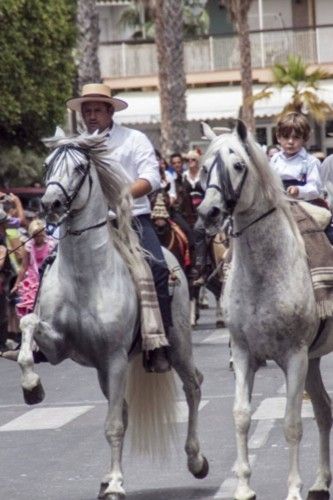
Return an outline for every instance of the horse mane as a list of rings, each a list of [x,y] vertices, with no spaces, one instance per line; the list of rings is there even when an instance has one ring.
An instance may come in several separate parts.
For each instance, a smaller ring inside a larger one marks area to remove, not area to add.
[[[107,138],[108,130],[98,134],[99,133],[88,134],[87,132],[74,136],[68,136],[62,135],[49,138],[43,140],[46,146],[54,149],[61,146],[70,145],[77,147],[89,152],[89,156],[95,167],[100,184],[106,201],[110,209],[116,214],[117,226],[112,228],[112,233],[115,245],[120,253],[125,258],[129,265],[137,265],[137,259],[142,259],[142,252],[136,233],[132,227],[132,207],[133,201],[130,192],[130,187],[131,179],[120,164],[110,157],[110,151],[107,144]]]

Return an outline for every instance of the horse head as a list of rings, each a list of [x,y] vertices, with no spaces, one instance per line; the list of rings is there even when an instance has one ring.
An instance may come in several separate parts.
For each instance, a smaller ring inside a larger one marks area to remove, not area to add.
[[[44,178],[46,189],[45,193],[41,201],[45,214],[48,223],[58,224],[67,216],[78,212],[85,207],[90,197],[95,173],[94,169],[91,168],[91,158],[90,151],[96,142],[100,145],[101,139],[105,139],[105,134],[97,134],[89,135],[85,134],[75,137],[66,137],[58,127],[55,136],[44,140],[44,142],[52,151],[45,161],[44,166],[45,171]]]
[[[263,197],[269,196],[270,190],[265,193],[264,189],[266,180],[271,176],[270,171],[265,154],[251,136],[243,122],[238,120],[233,130],[229,132],[225,131],[222,135],[213,137],[207,151],[202,158],[201,167],[201,182],[205,190],[205,196],[198,210],[208,233],[216,234],[232,216],[246,211],[252,207]]]

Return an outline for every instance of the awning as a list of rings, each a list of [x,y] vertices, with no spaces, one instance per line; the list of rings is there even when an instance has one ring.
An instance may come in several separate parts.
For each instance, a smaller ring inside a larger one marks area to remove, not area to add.
[[[240,86],[220,86],[218,87],[196,88],[187,90],[187,119],[191,121],[218,120],[238,117],[239,108],[242,103],[242,96]],[[117,94],[118,97],[124,100],[129,104],[128,108],[116,114],[117,122],[122,124],[155,123],[160,123],[160,103],[158,91],[134,91],[132,92],[125,92]],[[274,89],[273,95],[269,98],[264,99],[255,102],[254,107],[255,117],[260,118],[273,116],[279,113],[290,100],[292,92],[286,89],[280,90]],[[322,82],[321,88],[318,92],[320,98],[333,105],[333,80],[326,80]],[[263,86],[254,85],[253,92],[255,94],[262,90]]]

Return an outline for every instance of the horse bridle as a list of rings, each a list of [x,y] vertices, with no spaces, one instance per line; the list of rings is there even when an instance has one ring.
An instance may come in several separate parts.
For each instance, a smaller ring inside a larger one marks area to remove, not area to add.
[[[57,186],[62,192],[66,199],[66,203],[65,203],[68,214],[72,213],[70,209],[73,202],[77,196],[88,175],[89,178],[89,193],[86,201],[83,207],[74,211],[82,210],[89,200],[91,194],[92,186],[92,179],[90,171],[90,159],[89,155],[86,150],[70,144],[60,147],[52,159],[52,162],[55,162],[60,155],[69,151],[77,151],[84,155],[87,160],[86,168],[81,164],[76,165],[76,168],[80,170],[83,174],[74,189],[72,193],[73,194],[69,194],[61,183],[57,181],[50,181],[46,183],[46,190],[49,186],[53,185]],[[47,177],[48,171],[46,171],[45,179]],[[53,171],[51,166],[51,171],[49,174]]]
[[[243,174],[239,184],[235,190],[232,184],[229,173],[221,156],[218,152],[209,170],[207,182],[207,189],[215,189],[220,193],[224,200],[228,215],[232,216],[234,210],[241,195],[242,190],[248,173],[248,169],[244,162],[241,163],[243,170]],[[214,183],[210,184],[210,180],[212,173],[213,169],[215,165],[218,173],[218,178],[220,185]],[[234,153],[231,149],[229,153]]]
[[[46,183],[46,190],[49,186],[53,185],[57,186],[62,192],[66,199],[65,205],[66,207],[66,211],[55,226],[60,227],[67,218],[67,217],[76,215],[84,209],[89,201],[91,195],[93,182],[91,174],[91,162],[89,154],[86,150],[72,144],[67,144],[60,148],[52,159],[52,163],[56,161],[60,154],[70,151],[78,151],[88,160],[85,167],[80,163],[74,166],[83,174],[71,194],[69,194],[61,183],[57,181],[50,181]],[[71,206],[87,178],[88,177],[89,183],[89,190],[87,198],[81,207],[71,210]],[[68,234],[75,235],[80,235],[87,230],[100,227],[106,224],[107,220],[95,224],[79,230],[72,230],[68,229],[65,236]],[[46,169],[45,177],[46,179],[48,173]],[[50,175],[52,171],[52,166],[49,174]]]
[[[242,235],[245,230],[259,221],[263,219],[275,211],[277,207],[273,207],[249,223],[240,230],[235,232],[233,230],[233,220],[232,216],[237,203],[240,198],[244,184],[248,174],[248,168],[244,162],[239,163],[239,167],[243,169],[243,174],[238,186],[234,190],[230,177],[229,172],[225,165],[220,153],[217,153],[216,157],[209,170],[206,189],[216,189],[224,200],[226,211],[228,215],[227,228],[227,232],[229,236],[236,238]],[[216,166],[218,173],[218,178],[220,185],[214,183],[210,184],[210,179],[212,174],[212,170]],[[232,154],[233,150],[230,150],[230,154]]]

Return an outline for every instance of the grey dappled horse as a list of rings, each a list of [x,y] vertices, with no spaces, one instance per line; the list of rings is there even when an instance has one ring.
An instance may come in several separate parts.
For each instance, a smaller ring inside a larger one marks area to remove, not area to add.
[[[99,498],[117,500],[125,496],[121,461],[124,435],[127,425],[127,406],[125,392],[129,362],[132,368],[128,398],[130,420],[140,420],[134,430],[137,439],[143,438],[142,451],[156,451],[151,442],[153,438],[162,438],[167,429],[166,422],[171,421],[175,403],[171,372],[167,374],[146,374],[142,368],[141,355],[132,353],[136,338],[139,312],[136,290],[128,268],[119,248],[126,254],[130,265],[135,266],[135,256],[138,252],[136,235],[131,228],[130,198],[123,188],[130,182],[121,166],[112,164],[105,143],[105,134],[83,135],[76,138],[55,137],[48,140],[48,146],[55,148],[46,161],[46,191],[42,200],[49,222],[61,223],[57,257],[43,278],[35,311],[21,319],[22,343],[18,361],[22,370],[22,385],[26,402],[32,404],[42,401],[44,395],[39,377],[34,371],[32,347],[34,340],[52,364],[57,364],[68,357],[83,365],[96,368],[101,389],[108,401],[108,411],[105,427],[105,434],[111,448],[111,467],[102,481]],[[201,453],[197,435],[198,409],[201,397],[200,386],[203,378],[193,363],[187,282],[181,270],[178,274],[180,284],[175,287],[172,305],[173,326],[170,330],[170,357],[172,365],[182,380],[189,409],[188,433],[186,443],[189,470],[196,478],[204,478],[208,472],[208,462]],[[109,206],[117,215],[118,229],[110,230],[108,219]],[[167,263],[175,268],[176,263],[172,254],[166,253]]]
[[[228,274],[223,299],[225,320],[231,334],[236,379],[234,411],[237,447],[236,473],[238,478],[235,500],[246,500],[255,498],[255,493],[249,485],[251,471],[248,456],[248,434],[251,417],[250,406],[255,372],[264,359],[273,359],[283,371],[286,378],[286,407],[284,423],[284,431],[290,452],[287,500],[300,500],[302,483],[299,473],[299,446],[302,435],[301,408],[304,385],[310,396],[319,430],[319,465],[315,482],[309,493],[308,499],[329,499],[329,488],[331,481],[329,441],[332,418],[330,399],[323,385],[320,370],[320,357],[333,349],[333,320],[329,318],[320,337],[316,338],[319,325],[314,295],[303,242],[293,218],[279,178],[270,169],[265,155],[260,146],[255,143],[242,122],[237,122],[235,131],[217,136],[205,125],[205,134],[212,140],[203,160],[202,180],[207,186],[205,197],[199,209],[207,230],[213,233],[228,223],[233,235],[231,268]]]

